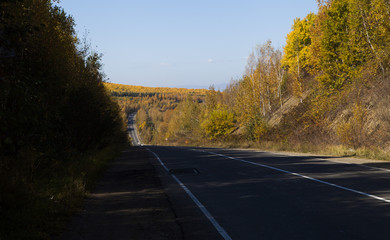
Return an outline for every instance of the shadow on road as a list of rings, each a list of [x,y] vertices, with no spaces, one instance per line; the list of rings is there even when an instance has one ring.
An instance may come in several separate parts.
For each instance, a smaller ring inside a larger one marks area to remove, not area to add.
[[[67,240],[71,239],[150,239],[154,240],[167,239],[182,239],[181,232],[169,202],[154,168],[148,160],[149,156],[145,149],[138,147],[131,147],[122,153],[122,154],[116,161],[112,163],[95,190],[90,195],[86,201],[84,210],[72,220],[67,230],[59,239]]]
[[[254,151],[241,151],[228,149],[208,148],[195,148],[202,151],[191,151],[189,147],[147,146],[159,155],[168,169],[186,169],[193,168],[198,170],[200,174],[183,174],[178,177],[204,205],[205,204],[212,214],[227,231],[233,239],[254,239],[258,237],[264,239],[390,239],[390,230],[387,226],[390,219],[390,206],[387,202],[360,193],[372,194],[390,200],[390,173],[379,169],[369,168],[365,165],[353,164],[344,164],[333,160],[337,157],[319,156],[291,156]],[[271,168],[250,164],[237,159],[272,167]],[[367,166],[390,166],[386,163],[381,165],[375,164],[367,164]],[[302,175],[317,179],[324,182],[316,181],[303,177]],[[213,152],[234,158],[233,159],[212,153]],[[297,173],[302,176],[294,175],[290,173]]]

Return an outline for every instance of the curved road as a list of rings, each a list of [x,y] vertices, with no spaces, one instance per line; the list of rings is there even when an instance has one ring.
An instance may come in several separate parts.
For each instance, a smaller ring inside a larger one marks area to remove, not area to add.
[[[189,239],[331,239],[390,239],[390,171],[365,165],[334,163],[331,158],[319,157],[297,157],[254,151],[200,148],[147,146],[165,184],[173,205],[175,207],[185,235]]]

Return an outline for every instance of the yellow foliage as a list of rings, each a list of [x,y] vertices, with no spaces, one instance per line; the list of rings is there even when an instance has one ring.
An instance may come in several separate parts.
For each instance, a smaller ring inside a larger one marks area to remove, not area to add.
[[[184,94],[189,95],[187,94],[200,95],[206,95],[207,89],[194,89],[180,88],[158,87],[146,87],[142,86],[128,85],[112,83],[104,83],[105,87],[111,92],[124,93],[161,93],[161,94],[165,93]]]
[[[310,12],[304,19],[296,18],[292,27],[292,31],[287,35],[286,45],[284,48],[284,54],[281,62],[284,68],[287,68],[289,73],[293,80],[293,91],[295,95],[301,99],[303,94],[304,88],[302,81],[305,74],[309,72],[312,67],[311,58],[311,43],[312,41],[311,30],[314,25],[316,15]]]
[[[214,109],[210,114],[207,119],[203,122],[201,126],[209,137],[210,139],[214,139],[223,138],[228,136],[234,131],[235,127],[235,121],[234,114],[224,109]]]
[[[143,123],[139,125],[139,127],[141,130],[145,128],[146,124],[146,121],[143,122]]]

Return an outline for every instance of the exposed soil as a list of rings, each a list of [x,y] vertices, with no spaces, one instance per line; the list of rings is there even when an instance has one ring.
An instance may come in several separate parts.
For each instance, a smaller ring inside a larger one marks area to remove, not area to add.
[[[79,214],[73,218],[67,229],[58,239],[77,239],[149,239],[153,240],[172,239],[183,239],[180,227],[177,223],[175,214],[171,207],[169,200],[157,175],[156,171],[149,160],[149,154],[145,149],[138,147],[131,147],[122,153],[120,157],[112,163],[95,190],[90,195],[86,200],[84,210]]]

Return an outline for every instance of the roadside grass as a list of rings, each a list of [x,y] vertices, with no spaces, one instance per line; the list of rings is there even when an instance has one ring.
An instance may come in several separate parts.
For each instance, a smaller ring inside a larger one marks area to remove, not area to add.
[[[93,151],[79,155],[75,155],[69,159],[60,161],[52,160],[50,164],[46,162],[45,167],[40,167],[39,171],[35,172],[33,177],[16,178],[12,179],[12,172],[7,178],[1,177],[2,196],[0,196],[0,240],[17,239],[51,239],[63,230],[70,216],[81,209],[83,199],[95,185],[102,173],[106,168],[108,163],[116,157],[123,148],[116,146],[111,146],[103,149]]]
[[[250,148],[254,148],[263,150],[268,151],[281,151],[303,153],[309,153],[319,155],[326,155],[340,157],[345,157],[362,158],[376,160],[390,160],[390,154],[383,151],[377,148],[363,148],[353,149],[349,147],[342,145],[313,144],[309,143],[295,143],[297,144],[287,143],[274,142],[266,141],[268,142],[252,143]]]
[[[202,139],[187,139],[176,139],[172,142],[162,142],[161,145],[184,146],[204,147],[227,148],[234,148],[253,149],[265,151],[278,151],[285,152],[308,153],[319,155],[326,155],[340,157],[345,157],[362,158],[376,160],[385,160],[390,161],[390,154],[378,148],[361,148],[355,149],[342,145],[313,144],[308,142],[304,143],[291,143],[287,141],[275,142],[277,141],[262,141],[256,142],[243,139],[230,139],[222,141],[213,141]]]

